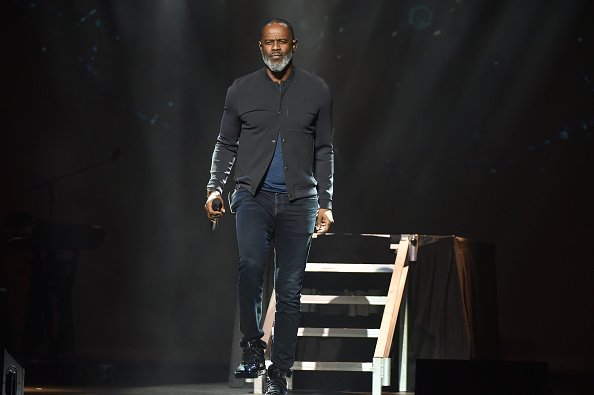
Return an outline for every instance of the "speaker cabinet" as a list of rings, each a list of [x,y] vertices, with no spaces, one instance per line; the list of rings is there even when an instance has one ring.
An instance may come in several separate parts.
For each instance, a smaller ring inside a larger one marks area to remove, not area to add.
[[[548,366],[546,362],[489,361],[488,361],[419,359],[416,364],[415,395],[441,395],[445,394],[468,395],[498,395],[502,394],[511,395],[548,395],[552,393]]]
[[[2,378],[2,390],[1,395],[24,395],[24,378],[25,374],[24,370],[10,355],[5,349],[1,352],[3,371]]]

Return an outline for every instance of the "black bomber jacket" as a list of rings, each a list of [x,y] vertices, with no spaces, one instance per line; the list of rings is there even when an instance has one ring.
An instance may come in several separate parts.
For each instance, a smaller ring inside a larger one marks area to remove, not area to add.
[[[253,194],[257,192],[274,154],[276,144],[282,144],[287,192],[290,200],[318,195],[319,207],[332,209],[333,178],[332,99],[330,90],[323,79],[301,69],[293,67],[292,75],[285,81],[279,84],[272,81],[268,76],[265,68],[235,80],[228,89],[219,133],[212,156],[211,176],[206,189],[222,191],[235,161],[235,181],[237,185],[247,189]],[[280,131],[280,141],[276,142]]]

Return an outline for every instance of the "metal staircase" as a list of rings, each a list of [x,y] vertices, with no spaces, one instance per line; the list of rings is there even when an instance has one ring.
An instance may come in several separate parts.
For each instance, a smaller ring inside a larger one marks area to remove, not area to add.
[[[372,373],[372,395],[378,395],[382,394],[382,386],[390,386],[391,363],[390,354],[397,319],[408,271],[408,261],[416,259],[417,235],[400,235],[400,241],[390,245],[390,249],[395,250],[396,254],[394,264],[356,263],[334,263],[312,262],[307,264],[305,272],[332,273],[391,273],[387,296],[301,295],[301,305],[329,304],[340,305],[384,305],[380,328],[317,328],[309,327],[299,328],[298,336],[303,337],[376,338],[375,352],[368,362],[340,362],[296,361],[292,369],[296,371],[300,370],[317,371],[339,371],[368,372]],[[274,330],[273,325],[276,301],[273,290],[264,322],[263,329],[265,333],[263,340],[270,345]],[[254,378],[254,394],[262,394],[264,377]],[[288,388],[292,389],[292,380],[288,379]],[[390,237],[390,235],[367,235],[367,236]],[[267,366],[271,362],[267,359]]]

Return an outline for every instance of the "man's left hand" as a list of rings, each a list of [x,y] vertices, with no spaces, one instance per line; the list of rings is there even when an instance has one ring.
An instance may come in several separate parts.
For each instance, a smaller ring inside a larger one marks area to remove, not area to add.
[[[322,208],[318,210],[316,225],[316,233],[327,233],[334,221],[331,209],[322,209]]]

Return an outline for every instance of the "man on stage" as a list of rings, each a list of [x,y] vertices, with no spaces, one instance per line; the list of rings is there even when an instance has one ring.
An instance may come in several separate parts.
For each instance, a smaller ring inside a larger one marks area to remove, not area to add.
[[[225,211],[221,195],[227,178],[235,162],[235,190],[231,197],[230,208],[236,215],[236,227],[239,255],[238,295],[243,354],[242,362],[235,371],[236,377],[253,378],[266,371],[264,352],[266,345],[261,339],[264,334],[261,327],[263,274],[270,247],[274,247],[276,304],[275,329],[266,383],[266,395],[283,395],[287,393],[286,380],[291,374],[300,320],[300,301],[303,278],[313,232],[326,233],[332,224],[333,160],[332,127],[332,100],[330,90],[323,79],[293,65],[292,58],[298,46],[291,23],[281,19],[272,19],[263,26],[259,46],[265,67],[235,80],[228,89],[219,133],[213,154],[205,207],[209,220],[216,221]],[[212,207],[217,199],[221,205],[220,210]]]

